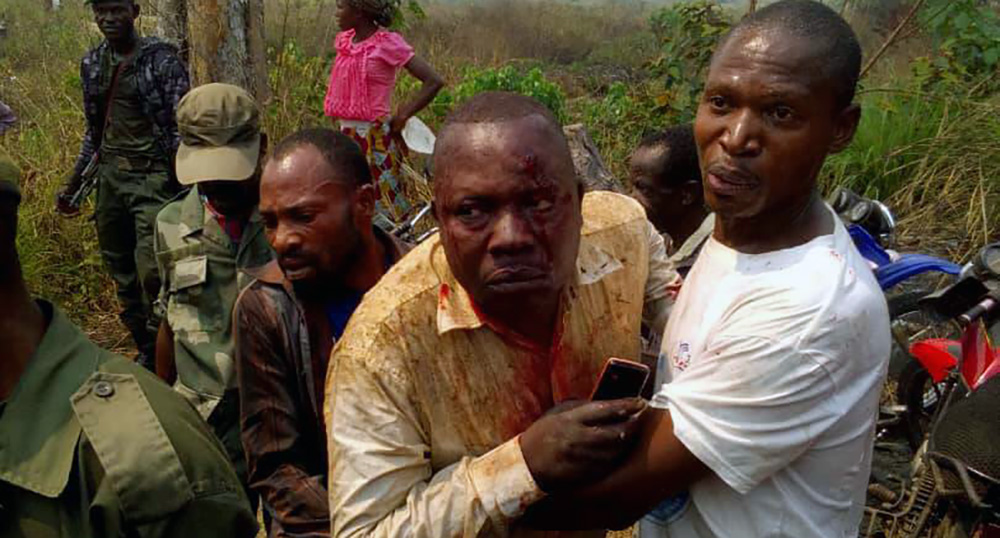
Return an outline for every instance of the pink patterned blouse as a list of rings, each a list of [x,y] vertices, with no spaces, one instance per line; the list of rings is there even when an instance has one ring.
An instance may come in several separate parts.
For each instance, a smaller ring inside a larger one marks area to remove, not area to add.
[[[332,69],[324,106],[325,114],[331,117],[348,120],[373,121],[391,114],[390,102],[398,69],[410,61],[414,55],[413,49],[400,34],[380,28],[370,37],[359,43],[352,42],[356,31],[350,30],[339,33],[335,39],[336,58]]]

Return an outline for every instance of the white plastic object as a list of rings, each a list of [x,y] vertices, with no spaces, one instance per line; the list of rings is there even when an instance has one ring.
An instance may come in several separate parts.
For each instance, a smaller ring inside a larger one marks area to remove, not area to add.
[[[436,137],[432,130],[421,120],[415,116],[408,119],[402,132],[402,136],[408,148],[412,151],[429,156],[433,153]]]

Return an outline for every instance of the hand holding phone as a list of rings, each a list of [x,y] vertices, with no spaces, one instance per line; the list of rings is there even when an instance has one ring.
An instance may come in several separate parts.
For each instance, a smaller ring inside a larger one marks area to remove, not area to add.
[[[616,358],[608,358],[598,382],[591,396],[591,401],[616,400],[626,398],[634,398],[639,396],[649,377],[650,369],[644,364]]]

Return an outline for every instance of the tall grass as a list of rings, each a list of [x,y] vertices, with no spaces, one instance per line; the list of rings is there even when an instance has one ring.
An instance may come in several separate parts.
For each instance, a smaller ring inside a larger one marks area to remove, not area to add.
[[[90,14],[79,4],[70,3],[62,10],[53,14],[40,9],[41,3],[18,0],[0,0],[0,11],[6,19],[9,35],[0,45],[0,97],[14,108],[20,119],[18,127],[0,140],[0,151],[11,156],[23,171],[22,188],[24,194],[20,216],[18,246],[25,275],[34,293],[64,307],[75,321],[85,327],[98,342],[108,347],[119,348],[129,340],[117,321],[113,284],[102,267],[93,223],[84,218],[68,220],[56,216],[53,209],[55,195],[72,168],[83,133],[83,119],[78,64],[83,52],[97,41],[89,26]]]
[[[970,100],[958,95],[919,92],[901,88],[887,88],[867,92],[861,96],[863,118],[853,144],[844,152],[829,159],[824,179],[829,186],[843,185],[885,201],[901,215],[900,239],[904,247],[927,250],[961,260],[991,240],[996,240],[1000,231],[1000,213],[996,210],[1000,197],[1000,124],[998,103]]]

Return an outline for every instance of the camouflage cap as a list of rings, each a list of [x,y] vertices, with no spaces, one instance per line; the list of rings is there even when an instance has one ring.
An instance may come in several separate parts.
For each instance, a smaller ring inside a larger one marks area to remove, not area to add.
[[[177,123],[181,141],[176,158],[176,172],[178,180],[183,186],[206,181],[242,181],[250,178],[257,169],[261,142],[258,107],[253,98],[245,90],[229,84],[213,83],[194,88],[182,98],[177,108]]]
[[[6,158],[0,156],[0,198],[8,196],[12,196],[17,203],[21,198],[21,193],[19,185],[20,177],[20,170],[13,162]]]

